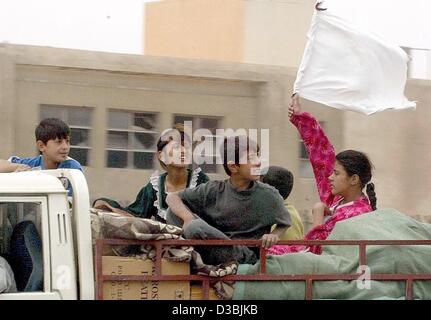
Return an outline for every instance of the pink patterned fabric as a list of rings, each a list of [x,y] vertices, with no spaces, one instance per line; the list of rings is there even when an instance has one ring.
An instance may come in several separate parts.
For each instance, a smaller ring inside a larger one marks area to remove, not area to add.
[[[326,204],[329,208],[337,206],[343,197],[332,195],[330,184],[328,178],[333,173],[335,162],[335,153],[334,148],[326,136],[322,128],[316,119],[309,113],[303,112],[292,116],[291,121],[297,128],[306,147],[316,180],[317,187],[321,201]],[[304,238],[306,240],[325,240],[332,231],[337,222],[362,214],[373,211],[367,197],[363,194],[360,198],[348,204],[343,205],[336,209],[334,213],[328,218],[324,224],[315,227],[308,232]],[[285,245],[276,245],[268,249],[268,254],[278,255],[306,250],[317,254],[321,254],[321,246]]]

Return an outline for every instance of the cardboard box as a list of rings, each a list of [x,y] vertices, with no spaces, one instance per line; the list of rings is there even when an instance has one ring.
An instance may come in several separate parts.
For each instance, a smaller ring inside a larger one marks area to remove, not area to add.
[[[105,281],[103,285],[103,292],[104,300],[190,300],[190,281]],[[102,256],[102,273],[105,275],[147,275],[154,274],[155,270],[155,266],[152,260],[145,260],[129,257],[107,256]],[[189,263],[171,262],[162,258],[162,275],[186,275],[190,274],[190,267]]]

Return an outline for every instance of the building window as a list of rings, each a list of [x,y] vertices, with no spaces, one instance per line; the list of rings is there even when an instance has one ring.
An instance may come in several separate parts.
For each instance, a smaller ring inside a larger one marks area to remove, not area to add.
[[[62,106],[54,105],[44,105],[46,104],[40,106],[40,119],[42,120],[48,118],[57,118],[62,120],[69,125],[71,132],[70,141],[71,139],[71,147],[69,155],[71,157],[78,161],[82,166],[89,166],[89,153],[91,149],[90,137],[91,131],[92,109],[88,107]]]
[[[309,160],[309,156],[303,140],[299,140],[299,174],[301,178],[314,178],[314,174],[312,166]],[[325,124],[325,122],[319,122],[322,128],[324,128]]]
[[[192,121],[192,129],[194,133],[198,129],[207,129],[212,133],[204,138],[212,140],[213,149],[211,154],[202,154],[205,158],[205,162],[199,165],[205,173],[217,173],[218,170],[217,160],[219,152],[216,147],[216,129],[219,128],[221,118],[219,117],[196,116],[192,115],[174,115],[174,124],[177,123],[185,124],[185,121]]]
[[[109,110],[107,145],[107,167],[112,168],[147,169],[154,169],[154,158],[156,151],[156,145],[158,133],[156,130],[156,125],[157,115],[154,113],[141,113]]]

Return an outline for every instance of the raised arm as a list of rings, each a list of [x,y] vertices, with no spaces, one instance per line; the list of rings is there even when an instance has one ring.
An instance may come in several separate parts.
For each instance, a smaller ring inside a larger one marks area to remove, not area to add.
[[[296,94],[292,99],[292,103],[289,110],[290,121],[296,126],[301,137],[306,147],[316,180],[317,187],[321,201],[328,206],[332,204],[334,197],[331,191],[331,187],[328,178],[333,173],[335,162],[335,153],[333,145],[330,142],[319,123],[312,115],[306,112],[302,112],[299,103],[299,98]]]

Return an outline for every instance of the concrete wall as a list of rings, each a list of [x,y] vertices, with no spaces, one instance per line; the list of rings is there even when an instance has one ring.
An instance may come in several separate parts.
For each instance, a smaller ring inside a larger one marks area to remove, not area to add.
[[[151,55],[192,58],[285,66],[290,67],[298,67],[306,41],[306,36],[314,9],[315,0],[264,1],[255,0],[168,0],[157,2],[147,3],[145,9],[145,39],[144,54]]]
[[[385,111],[368,117],[353,113],[345,113],[345,145],[350,148],[362,150],[368,153],[375,166],[376,193],[379,207],[391,207],[414,216],[419,215],[427,216],[422,219],[431,219],[431,198],[429,194],[431,187],[431,142],[429,138],[431,134],[430,120],[431,116],[431,81],[423,80],[409,80],[406,89],[406,95],[412,100],[417,100],[417,110],[412,109],[397,111]]]
[[[255,1],[246,1],[245,22],[245,35],[243,57],[242,62],[284,66],[291,67],[298,67],[300,63],[302,55],[306,42],[306,37],[314,10],[315,0],[266,1],[253,0]]]
[[[393,207],[424,220],[431,220],[431,198],[428,194],[431,182],[431,148],[429,138],[431,134],[430,124],[431,112],[429,107],[431,96],[430,81],[409,80],[406,90],[406,95],[409,99],[418,101],[418,110],[387,111],[370,116],[363,116],[357,113],[337,111],[309,102],[304,102],[304,109],[310,111],[325,123],[325,130],[333,142],[337,151],[348,149],[357,149],[368,153],[376,167],[374,175],[379,207]],[[261,64],[295,67],[299,65],[312,15],[315,0],[268,1],[250,0],[241,2],[245,5],[232,8],[237,11],[237,17],[244,19],[243,32],[240,36],[243,46],[242,53],[237,61]],[[299,178],[298,139],[296,132],[289,129],[287,117],[284,108],[289,104],[291,90],[296,71],[293,70],[286,83],[283,78],[275,85],[261,87],[258,116],[261,125],[270,127],[273,140],[270,160],[293,169],[296,174],[297,181],[292,194],[292,199],[301,211],[311,207],[316,199],[314,180]],[[154,19],[169,9],[171,15],[179,15],[182,1],[172,0],[146,5],[154,11],[147,11],[146,19]],[[195,22],[194,27],[203,33],[186,33],[187,37],[169,38],[175,43],[180,43],[185,38],[193,38],[197,41],[207,33]],[[427,57],[427,70],[410,69],[413,77],[417,74],[431,74],[431,54],[420,52]],[[187,16],[190,21],[196,22],[196,11],[189,7],[189,11],[181,10],[181,16]],[[204,59],[212,59],[203,48],[199,48],[192,56]],[[157,42],[160,29],[156,29],[146,40],[150,42]],[[204,14],[218,15],[222,19],[222,8]],[[187,4],[195,3],[198,7],[203,1],[195,0],[186,0]],[[284,139],[283,129],[296,139]],[[236,44],[229,48],[237,50],[240,46]],[[173,52],[168,50],[160,54],[169,55]],[[220,35],[231,36],[220,29]],[[176,21],[178,28],[182,28],[182,22]],[[210,28],[209,35],[214,32]],[[184,57],[188,54],[184,49]],[[208,1],[212,4],[218,1]],[[229,58],[235,60],[233,55]]]
[[[16,141],[15,138],[16,119],[15,112],[16,93],[15,86],[16,85],[15,78],[15,67],[13,57],[7,54],[1,54],[0,65],[0,97],[1,115],[0,119],[1,123],[1,132],[0,139],[1,151],[5,154],[10,154],[14,149]]]
[[[179,57],[227,61],[242,61],[244,38],[244,10],[245,2],[241,0],[187,0],[175,1],[166,1],[147,3],[145,9],[145,38],[144,53],[148,55]]]
[[[84,170],[89,183],[92,199],[102,196],[112,197],[126,202],[132,201],[141,187],[147,183],[151,170],[122,169],[106,168],[107,117],[109,109],[156,112],[158,116],[157,128],[159,132],[172,125],[174,114],[184,114],[221,117],[221,128],[270,129],[270,164],[280,165],[289,168],[295,176],[295,183],[290,199],[307,221],[310,208],[318,199],[314,179],[300,177],[299,136],[296,130],[289,122],[287,111],[296,70],[291,68],[235,63],[117,54],[17,45],[1,45],[0,50],[0,112],[1,143],[0,158],[7,158],[12,154],[23,156],[35,156],[34,129],[39,120],[39,104],[82,106],[92,109],[90,163]],[[430,121],[431,81],[413,80],[408,82],[406,94],[410,98],[418,101],[418,110],[387,111],[368,117],[356,113],[339,111],[308,101],[303,101],[303,108],[324,122],[325,131],[337,150],[358,149],[368,153],[376,168],[374,177],[379,207],[392,207],[424,220],[431,218],[431,199],[428,194],[431,186],[431,144],[428,138],[431,134]],[[218,173],[210,176],[214,179],[226,177],[221,167]]]
[[[428,51],[426,55],[426,75],[427,75],[426,79],[431,79],[431,51]]]
[[[88,180],[92,199],[107,196],[127,202],[133,201],[139,189],[147,183],[151,170],[120,169],[106,168],[107,117],[109,109],[157,112],[158,116],[157,128],[159,132],[172,125],[174,114],[204,115],[221,117],[221,128],[270,129],[270,162],[290,168],[298,177],[298,136],[296,130],[289,124],[287,112],[295,70],[286,68],[219,62],[209,62],[194,60],[137,56],[29,46],[3,45],[0,49],[0,64],[4,70],[1,80],[2,96],[0,108],[3,115],[0,119],[1,135],[5,147],[0,150],[0,158],[7,158],[12,154],[23,156],[35,156],[34,129],[39,121],[39,104],[47,104],[88,107],[92,110],[90,163],[84,170]],[[317,199],[313,179],[303,179],[297,178],[292,199],[300,210],[308,209]],[[321,119],[337,119],[340,115],[333,110],[311,107]],[[340,137],[335,136],[337,131],[330,129],[329,133],[337,145],[341,143]],[[221,166],[218,174],[212,174],[211,178],[226,178]]]

